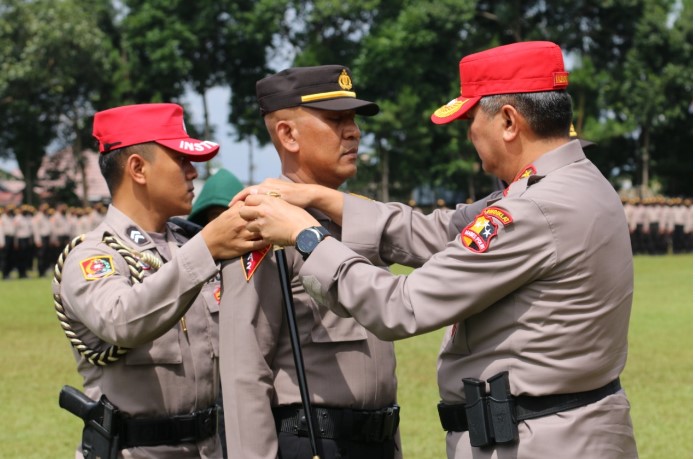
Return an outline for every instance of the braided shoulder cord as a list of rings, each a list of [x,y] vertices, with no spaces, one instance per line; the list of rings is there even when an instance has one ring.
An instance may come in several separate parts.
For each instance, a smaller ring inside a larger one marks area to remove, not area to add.
[[[116,361],[122,356],[130,349],[113,345],[101,352],[92,349],[77,336],[65,314],[60,294],[53,294],[54,306],[63,331],[73,347],[91,364],[97,366],[105,366]],[[141,253],[130,249],[114,236],[105,232],[103,240],[110,247],[115,250],[126,260],[133,283],[142,283],[144,277],[142,268],[138,261],[140,260],[157,270],[161,265],[161,260],[149,253]],[[70,252],[85,239],[85,234],[73,238],[60,254],[54,269],[54,280],[58,285],[62,280],[62,273],[65,259]]]

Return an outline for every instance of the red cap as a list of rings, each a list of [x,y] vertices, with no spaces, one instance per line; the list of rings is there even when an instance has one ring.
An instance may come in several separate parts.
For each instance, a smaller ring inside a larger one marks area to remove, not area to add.
[[[461,96],[454,99],[434,112],[430,119],[436,124],[445,124],[462,117],[484,96],[489,95],[564,90],[569,84],[569,74],[565,71],[562,53],[560,47],[554,43],[545,41],[515,43],[494,48],[464,57],[460,62]]]
[[[183,115],[183,109],[180,105],[169,103],[153,103],[122,106],[95,113],[93,128],[93,136],[98,140],[100,153],[107,153],[113,150],[148,142],[154,142],[188,156],[191,161],[201,162],[212,159],[217,153],[220,146],[214,142],[197,140],[189,137],[186,131]]]

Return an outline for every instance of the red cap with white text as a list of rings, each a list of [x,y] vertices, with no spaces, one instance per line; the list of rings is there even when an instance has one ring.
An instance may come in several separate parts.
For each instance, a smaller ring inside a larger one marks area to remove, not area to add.
[[[202,141],[189,137],[186,131],[183,113],[183,109],[180,105],[169,103],[154,103],[150,104],[137,104],[118,107],[95,113],[93,128],[93,136],[98,140],[100,153],[104,154],[114,150],[142,143],[153,142],[178,152],[188,157],[190,161],[199,162],[207,161],[213,158],[219,150],[219,145],[211,141]]]

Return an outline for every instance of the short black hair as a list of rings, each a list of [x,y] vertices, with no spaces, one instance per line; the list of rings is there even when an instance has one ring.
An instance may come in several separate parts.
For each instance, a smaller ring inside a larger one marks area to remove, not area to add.
[[[567,137],[572,123],[572,103],[571,96],[565,91],[542,91],[542,92],[506,94],[485,96],[479,101],[480,109],[489,116],[496,114],[503,105],[512,105],[527,121],[532,131],[541,138],[552,138]]]
[[[126,160],[133,154],[138,154],[144,157],[148,160],[152,158],[152,148],[155,144],[151,142],[149,143],[138,144],[110,151],[110,152],[101,154],[99,158],[99,165],[101,173],[105,180],[111,196],[122,180]]]

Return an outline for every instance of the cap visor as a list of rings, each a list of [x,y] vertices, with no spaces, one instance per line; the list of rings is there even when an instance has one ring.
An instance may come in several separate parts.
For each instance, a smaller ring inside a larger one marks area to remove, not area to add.
[[[357,114],[364,116],[373,116],[380,112],[379,106],[376,103],[359,99],[343,97],[344,98],[339,98],[321,101],[300,104],[303,106],[324,110],[337,111],[355,110]]]
[[[219,152],[219,146],[217,143],[209,141],[203,141],[191,138],[184,138],[182,139],[177,139],[155,140],[155,142],[161,145],[185,155],[193,162],[203,162],[211,159]]]
[[[460,118],[464,116],[480,99],[480,97],[466,98],[462,97],[458,97],[435,111],[431,116],[431,121],[436,124],[445,124]]]

